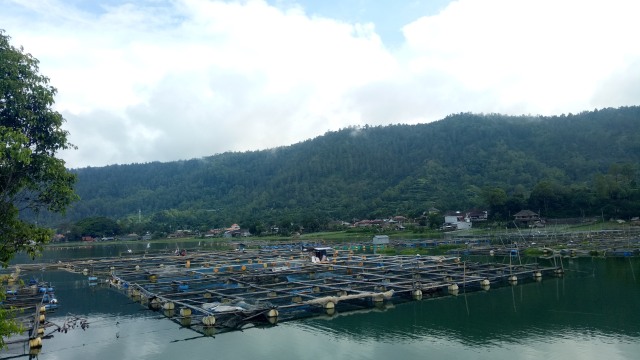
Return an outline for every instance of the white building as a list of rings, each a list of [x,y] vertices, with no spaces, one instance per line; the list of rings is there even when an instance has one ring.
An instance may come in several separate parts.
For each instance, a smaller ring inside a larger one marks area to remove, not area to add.
[[[445,216],[445,223],[443,227],[444,229],[459,230],[471,229],[472,225],[470,218],[465,214],[458,211],[454,213],[447,213]]]

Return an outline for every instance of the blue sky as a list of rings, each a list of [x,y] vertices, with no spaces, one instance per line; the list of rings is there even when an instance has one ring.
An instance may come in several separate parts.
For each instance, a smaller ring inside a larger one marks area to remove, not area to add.
[[[271,0],[267,2],[274,6],[285,9],[292,6],[301,6],[310,16],[320,16],[350,22],[373,23],[377,32],[388,47],[398,47],[403,43],[402,26],[412,22],[425,15],[435,15],[449,4],[451,0],[346,0],[331,0],[327,1],[315,0],[296,1],[292,0]]]
[[[453,0],[324,0],[267,0],[268,5],[284,10],[300,6],[308,16],[323,17],[351,23],[355,22],[375,24],[376,31],[388,47],[400,46],[403,40],[402,27],[407,24],[425,15],[435,15]],[[76,0],[69,0],[65,3],[94,14],[105,14],[105,7],[121,6],[132,2],[128,0],[104,0],[98,1]],[[139,0],[132,3],[140,3],[145,2],[151,6],[162,7],[170,6],[168,2],[149,0]]]
[[[362,0],[325,1],[297,0],[104,0],[0,0],[0,25],[17,45],[40,60],[40,70],[58,90],[55,108],[64,115],[71,140],[79,149],[60,153],[69,167],[78,167],[191,159],[225,152],[265,149],[296,143],[338,129],[368,125],[428,123],[458,112],[550,115],[637,104],[640,97],[640,47],[635,46],[640,29],[640,2],[633,0],[530,0],[384,1]]]

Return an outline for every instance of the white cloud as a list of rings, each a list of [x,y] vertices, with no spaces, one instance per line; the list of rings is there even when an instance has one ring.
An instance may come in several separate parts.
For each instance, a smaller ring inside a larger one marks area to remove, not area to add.
[[[637,47],[632,46],[634,34],[640,33],[640,24],[632,18],[640,9],[640,4],[633,1],[525,0],[487,0],[483,1],[461,0],[452,4],[436,16],[424,17],[405,27],[407,69],[416,74],[441,73],[448,77],[446,84],[454,84],[461,91],[471,91],[472,111],[516,111],[548,114],[557,112],[587,110],[590,106],[591,98],[605,80],[622,67],[627,66],[630,59],[637,59],[640,55]],[[475,103],[472,98],[482,98],[482,93],[488,93],[495,103],[492,110],[485,102]]]
[[[0,21],[14,41],[41,60],[41,70],[59,90],[55,107],[65,115],[72,142],[80,149],[62,153],[70,166],[99,166],[108,164],[185,159],[223,152],[265,148],[294,143],[336,129],[354,125],[426,122],[460,111],[551,114],[578,111],[607,106],[632,105],[639,78],[640,50],[633,43],[640,26],[632,17],[639,11],[635,1],[513,0],[463,0],[452,2],[441,13],[425,16],[404,27],[405,43],[393,51],[382,43],[373,23],[351,23],[308,15],[299,5],[278,9],[261,0],[224,2],[207,0],[143,1],[130,4],[113,0],[105,6],[82,10],[71,0],[33,2],[0,0]]]

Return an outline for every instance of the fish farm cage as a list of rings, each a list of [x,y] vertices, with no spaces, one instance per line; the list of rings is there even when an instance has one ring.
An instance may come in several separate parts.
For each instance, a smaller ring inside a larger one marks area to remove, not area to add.
[[[269,326],[282,322],[316,316],[332,316],[341,313],[367,309],[379,309],[392,304],[483,290],[525,282],[541,280],[543,276],[561,276],[564,270],[556,262],[544,267],[537,263],[523,264],[486,263],[463,261],[457,256],[377,255],[319,246],[311,247],[288,247],[218,251],[198,251],[111,258],[79,260],[54,263],[45,266],[84,274],[90,282],[111,287],[152,310],[161,312],[172,321],[205,335],[209,335],[256,326]],[[32,266],[42,270],[43,264]]]

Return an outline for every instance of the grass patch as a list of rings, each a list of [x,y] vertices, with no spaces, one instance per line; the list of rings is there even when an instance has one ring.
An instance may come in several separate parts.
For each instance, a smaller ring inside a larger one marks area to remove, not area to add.
[[[524,255],[533,257],[540,256],[544,255],[544,251],[540,249],[534,248],[528,248],[524,250]]]

